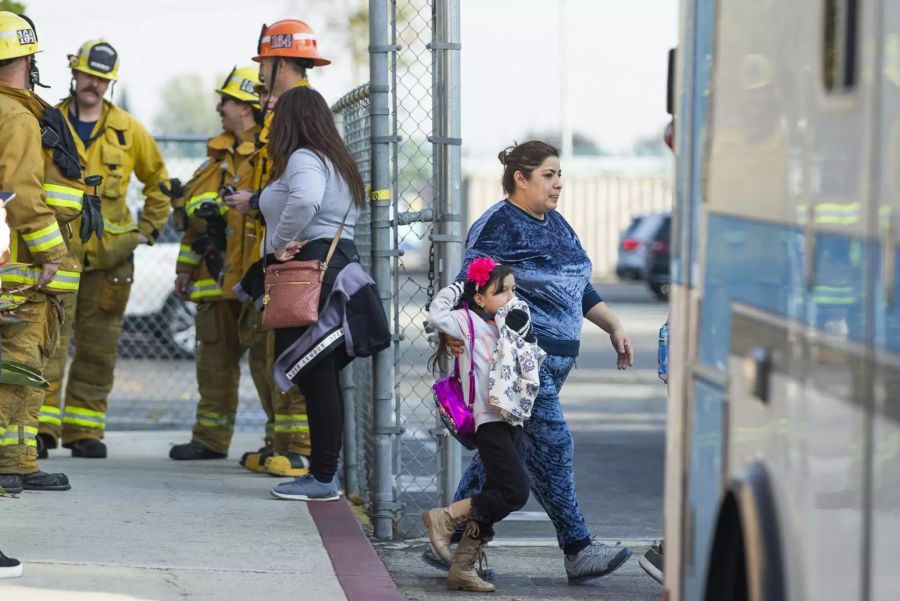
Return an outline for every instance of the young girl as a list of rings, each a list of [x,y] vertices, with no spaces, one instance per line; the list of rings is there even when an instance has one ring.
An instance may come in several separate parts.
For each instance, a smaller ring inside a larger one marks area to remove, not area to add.
[[[475,391],[469,391],[469,378],[461,378],[464,398],[468,401],[474,395],[475,442],[486,470],[486,481],[481,492],[443,508],[433,509],[423,515],[434,553],[450,564],[447,583],[449,589],[479,592],[494,592],[494,585],[480,578],[474,567],[483,555],[482,547],[494,536],[492,525],[524,506],[528,498],[530,482],[527,470],[519,452],[523,432],[521,424],[528,417],[538,386],[538,370],[544,354],[534,343],[527,306],[515,297],[515,280],[510,268],[487,258],[478,258],[470,264],[465,282],[453,284],[441,290],[432,301],[428,320],[440,333],[465,341],[465,352],[460,358],[460,373],[468,373],[472,361],[475,369]],[[438,348],[430,363],[433,370],[443,361],[450,358],[449,349],[442,335]],[[466,521],[465,532],[455,554],[451,555],[449,544],[455,527]],[[475,336],[470,336],[469,317]]]

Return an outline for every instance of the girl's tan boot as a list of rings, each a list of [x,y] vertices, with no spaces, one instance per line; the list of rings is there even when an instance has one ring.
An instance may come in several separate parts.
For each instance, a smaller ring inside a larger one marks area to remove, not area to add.
[[[427,529],[432,548],[435,554],[449,565],[453,556],[449,546],[455,527],[469,518],[472,506],[471,499],[467,498],[454,503],[447,507],[433,509],[423,514],[423,521]]]
[[[486,561],[482,547],[488,542],[480,537],[477,522],[470,521],[453,557],[451,562],[447,580],[447,587],[451,590],[461,590],[473,592],[494,592],[496,589],[494,585],[482,579],[475,568],[476,562]]]

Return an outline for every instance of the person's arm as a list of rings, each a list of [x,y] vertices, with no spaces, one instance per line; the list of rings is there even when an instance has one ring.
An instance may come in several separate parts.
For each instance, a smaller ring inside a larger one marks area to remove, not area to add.
[[[439,333],[462,340],[468,337],[467,331],[454,315],[453,310],[462,294],[463,286],[460,282],[456,282],[440,290],[435,296],[431,303],[428,317],[428,321]]]
[[[275,225],[272,246],[273,250],[283,250],[292,242],[299,240],[300,233],[304,230],[321,208],[327,180],[326,168],[322,160],[310,152],[299,152],[291,156],[282,177],[288,188],[288,198],[279,220]]]
[[[148,244],[152,245],[164,227],[169,215],[171,204],[169,197],[162,191],[160,184],[168,184],[169,178],[161,152],[155,141],[146,129],[136,120],[132,120],[133,140],[135,151],[135,165],[134,170],[137,177],[144,185],[143,192],[145,200],[138,228]]]
[[[582,314],[586,317],[589,311],[598,304],[604,302],[603,299],[590,282],[589,281],[583,292],[582,299]]]
[[[617,368],[622,370],[633,365],[634,354],[632,346],[619,319],[605,302],[601,301],[589,309],[585,314],[585,318],[596,325],[609,334],[612,345],[617,353]]]
[[[0,131],[0,138],[7,141],[0,148],[0,182],[4,191],[14,192],[17,196],[6,206],[8,225],[23,238],[35,265],[55,264],[69,254],[55,215],[45,202],[43,188],[44,169],[42,148],[38,123],[32,116],[23,114],[12,118],[5,123]]]

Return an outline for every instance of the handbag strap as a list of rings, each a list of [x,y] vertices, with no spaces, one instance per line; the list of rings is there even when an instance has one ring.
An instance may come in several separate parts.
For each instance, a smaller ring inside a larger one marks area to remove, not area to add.
[[[324,278],[325,272],[336,249],[345,224],[348,217],[349,213],[352,208],[354,203],[352,197],[351,199],[348,208],[337,231],[321,268],[320,283]]]
[[[324,278],[325,272],[336,249],[345,224],[350,212],[355,202],[351,199],[348,208],[332,241],[325,259],[321,266],[321,271],[319,281],[322,282]],[[262,252],[263,268],[263,272],[265,272],[268,266],[267,259],[267,252]],[[265,251],[265,240],[263,250]]]
[[[471,356],[469,375],[469,384],[470,388],[469,401],[468,405],[470,408],[474,406],[475,384],[475,379],[474,375],[475,367],[475,360],[474,327],[472,318],[468,306],[464,306],[468,321],[470,337],[470,358]],[[457,375],[458,377],[458,358],[457,360]]]

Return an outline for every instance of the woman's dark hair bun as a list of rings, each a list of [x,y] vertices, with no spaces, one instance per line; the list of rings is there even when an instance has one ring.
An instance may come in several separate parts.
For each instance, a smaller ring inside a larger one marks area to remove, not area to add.
[[[542,141],[532,140],[519,144],[515,143],[500,152],[498,158],[504,167],[504,172],[501,180],[504,191],[508,194],[512,194],[515,188],[515,173],[519,170],[526,178],[530,179],[533,170],[541,165],[550,156],[559,157],[559,152],[554,146]]]

